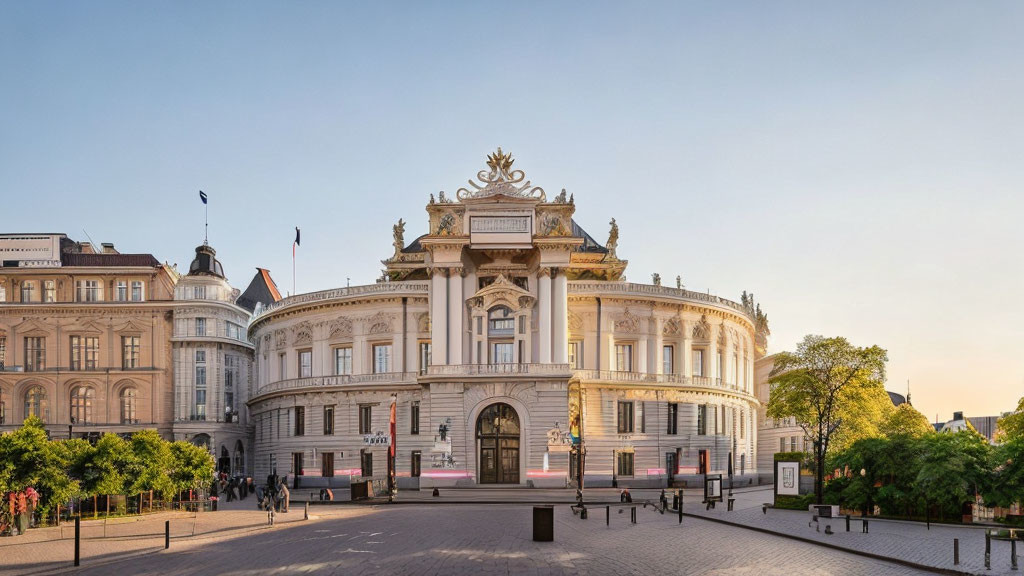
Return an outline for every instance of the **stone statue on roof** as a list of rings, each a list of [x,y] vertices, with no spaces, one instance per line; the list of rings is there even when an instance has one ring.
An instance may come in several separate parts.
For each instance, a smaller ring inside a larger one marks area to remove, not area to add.
[[[619,229],[615,219],[613,217],[610,222],[610,228],[609,237],[606,244],[606,247],[608,251],[608,255],[610,259],[617,259],[616,251],[619,234]]]
[[[397,224],[393,225],[393,235],[394,239],[393,243],[396,255],[400,254],[404,246],[404,238],[405,224],[404,220],[400,218]]]

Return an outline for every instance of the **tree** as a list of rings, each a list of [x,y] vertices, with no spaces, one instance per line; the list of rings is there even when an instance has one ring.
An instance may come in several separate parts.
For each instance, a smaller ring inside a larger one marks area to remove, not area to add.
[[[1020,503],[1024,492],[1024,437],[1014,437],[996,447],[992,451],[992,459],[990,466],[992,473],[991,480],[983,493],[985,504],[989,506],[998,506],[1007,508],[1016,503]]]
[[[916,492],[926,506],[937,506],[943,516],[960,514],[964,504],[974,501],[975,493],[990,492],[988,467],[991,447],[983,436],[967,429],[959,432],[925,435],[918,441],[922,444],[921,465],[915,480]]]
[[[104,494],[111,495],[126,494],[133,479],[132,474],[139,466],[129,442],[117,435],[108,433],[103,435],[96,443],[95,450],[92,454],[91,467],[93,474],[88,474],[87,491],[91,494]]]
[[[1022,397],[1019,402],[1015,411],[999,419],[997,423],[999,439],[1003,441],[1011,441],[1015,439],[1024,439],[1024,397]]]
[[[172,457],[170,444],[162,438],[156,430],[150,429],[137,432],[132,435],[130,443],[134,458],[129,468],[130,480],[129,490],[132,494],[153,490],[165,498],[171,498],[174,493],[174,486],[169,475],[172,464]]]
[[[771,390],[767,411],[768,417],[779,418],[793,417],[812,442],[815,471],[815,496],[817,504],[822,502],[826,458],[829,452],[831,441],[852,415],[851,408],[857,406],[870,389],[884,390],[886,351],[876,345],[866,348],[854,347],[844,337],[828,338],[809,334],[798,346],[795,353],[778,353],[769,381]]]
[[[171,468],[170,477],[174,490],[178,492],[195,489],[208,485],[212,480],[214,472],[214,463],[213,456],[204,448],[182,441],[178,441],[170,444],[171,462]]]
[[[881,431],[886,437],[905,436],[917,438],[936,431],[925,416],[909,404],[904,403],[897,407],[882,424]]]

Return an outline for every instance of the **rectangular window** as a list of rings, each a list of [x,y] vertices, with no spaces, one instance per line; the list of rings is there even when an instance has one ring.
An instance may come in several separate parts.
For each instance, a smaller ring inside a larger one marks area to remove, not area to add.
[[[514,353],[514,344],[511,342],[500,342],[492,344],[492,352],[491,363],[496,364],[510,364],[515,362]]]
[[[334,476],[334,452],[322,452],[321,475],[323,477],[329,478]]]
[[[298,350],[298,373],[300,378],[307,378],[311,377],[312,365],[312,350],[310,349]]]
[[[618,409],[617,430],[619,434],[632,433],[634,430],[634,404],[630,401],[620,401],[618,404]]]
[[[21,286],[21,302],[33,302],[34,300],[35,285],[34,281],[22,281]]]
[[[411,469],[410,473],[411,477],[420,477],[421,473],[421,451],[412,451],[411,456]]]
[[[704,376],[704,350],[700,349],[694,349],[692,352],[692,376],[699,377]]]
[[[707,435],[707,418],[708,408],[706,404],[702,404],[697,407],[697,435]]]
[[[295,409],[294,432],[294,436],[303,436],[305,429],[305,411],[303,406],[296,406]]]
[[[206,416],[206,389],[197,389],[195,392],[196,403],[195,401],[195,413],[194,420],[204,421]],[[205,378],[205,368],[203,368],[204,372],[204,380]]]
[[[136,302],[140,302],[144,300],[143,281],[131,281],[131,301]]]
[[[24,340],[24,363],[25,371],[29,372],[36,371],[44,371],[46,366],[45,359],[45,337],[26,337]]]
[[[286,371],[286,353],[282,352],[283,353],[279,353],[279,380],[285,380],[287,372]]]
[[[361,471],[361,477],[373,477],[373,453],[368,449],[360,449]]]
[[[333,435],[335,428],[335,408],[332,404],[331,406],[324,406],[323,411],[323,435]]]
[[[618,477],[630,477],[634,475],[634,452],[617,452],[617,468],[616,472]]]
[[[6,288],[3,282],[3,280],[0,280],[0,302],[6,302]]]
[[[476,321],[476,333],[479,335],[483,334],[482,333],[482,317],[477,316]]]
[[[201,349],[195,351],[195,363],[206,363],[206,351]]]
[[[205,364],[201,366],[196,366],[196,370],[195,385],[198,388],[206,388],[206,369]]]
[[[56,301],[55,281],[51,280],[45,280],[43,283],[43,301],[49,303],[57,302]]]
[[[6,363],[6,337],[0,337],[0,371],[4,370]]]
[[[87,302],[102,301],[102,288],[98,280],[80,280],[76,282],[77,301],[82,302]]]
[[[667,434],[672,435],[676,435],[678,432],[678,403],[668,403],[667,421],[668,425]]]
[[[419,342],[419,358],[420,374],[426,374],[432,361],[432,344],[429,342]]]
[[[348,375],[352,373],[352,347],[334,348],[334,353],[335,375]]]
[[[663,374],[674,374],[674,347],[670,345],[663,346]]]
[[[236,383],[241,385],[241,364],[240,357],[235,355],[226,354],[224,358],[225,365],[224,374],[224,387],[225,409],[231,408],[231,414],[235,413],[234,395],[236,387]]]
[[[196,318],[195,320],[196,332],[196,336],[206,336],[206,318]]]
[[[790,439],[790,451],[793,452],[797,451],[797,437],[793,435]]]
[[[92,337],[70,336],[70,370],[96,370],[98,366],[99,337]]]
[[[372,434],[372,405],[359,405],[359,434]]]
[[[583,348],[583,343],[579,341],[574,341],[569,343],[569,363],[571,368],[576,369],[583,369],[583,358],[582,354]]]
[[[631,344],[618,344],[615,346],[616,356],[616,370],[622,372],[631,372],[633,368],[633,348]]]
[[[420,405],[419,401],[414,401],[411,403],[410,414],[410,435],[418,435],[420,426]]]
[[[140,368],[140,337],[136,336],[122,336],[122,365],[123,369]]]
[[[374,373],[387,373],[391,372],[391,358],[392,344],[379,344],[373,346]]]
[[[206,289],[205,291],[206,286],[193,286],[193,299],[205,299]]]
[[[123,302],[128,300],[128,285],[126,281],[117,281],[116,284],[115,296],[115,300],[118,301]]]
[[[778,440],[780,441],[779,448],[779,452],[786,452],[786,437],[782,437]]]
[[[292,455],[292,469],[294,476],[300,476],[304,475],[304,463],[303,452],[293,452]]]
[[[520,335],[524,335],[526,332],[526,315],[521,315],[518,320],[519,330],[518,330]]]

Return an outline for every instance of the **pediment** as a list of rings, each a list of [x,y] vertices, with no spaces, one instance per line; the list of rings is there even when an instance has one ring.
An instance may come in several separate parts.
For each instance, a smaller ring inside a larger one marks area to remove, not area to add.
[[[34,336],[44,336],[54,330],[54,326],[32,318],[30,318],[14,326],[14,329],[20,334],[31,337]]]
[[[146,331],[149,327],[133,320],[129,320],[115,327],[115,331],[119,333],[140,333]]]
[[[528,291],[512,283],[504,275],[499,274],[495,281],[479,290],[470,300],[474,301],[474,305],[485,309],[489,309],[498,304],[503,304],[512,309],[522,309],[532,306],[534,298]]]

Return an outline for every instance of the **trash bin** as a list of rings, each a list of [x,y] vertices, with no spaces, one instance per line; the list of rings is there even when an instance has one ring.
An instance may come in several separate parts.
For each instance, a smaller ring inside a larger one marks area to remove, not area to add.
[[[553,505],[542,505],[533,507],[533,541],[548,542],[553,541],[553,531],[554,509]]]

